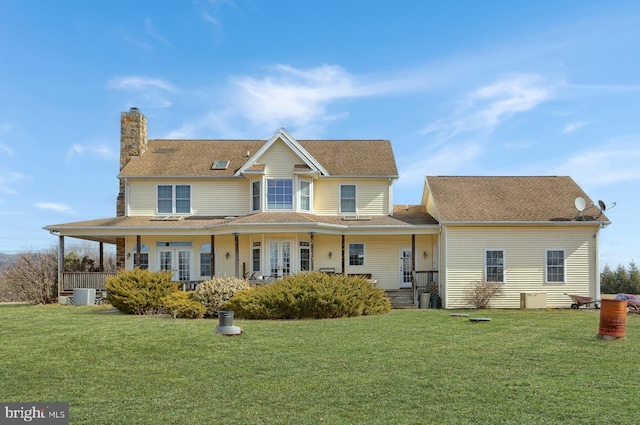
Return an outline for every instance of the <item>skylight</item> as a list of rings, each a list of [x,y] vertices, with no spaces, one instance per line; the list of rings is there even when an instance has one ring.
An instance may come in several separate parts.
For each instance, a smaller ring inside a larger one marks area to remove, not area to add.
[[[223,170],[227,169],[228,166],[230,161],[228,160],[216,160],[213,164],[212,163],[211,170]]]

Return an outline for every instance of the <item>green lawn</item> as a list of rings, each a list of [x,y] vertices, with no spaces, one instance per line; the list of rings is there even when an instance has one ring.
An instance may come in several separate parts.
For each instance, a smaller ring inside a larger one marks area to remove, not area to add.
[[[471,316],[491,317],[491,322],[474,324],[463,318],[454,318],[446,310],[395,310],[386,315],[345,319],[291,321],[234,321],[245,331],[243,336],[227,337],[215,334],[216,320],[175,320],[164,317],[125,316],[103,307],[1,305],[0,310],[0,401],[69,402],[71,424],[407,424],[430,423],[463,424],[534,424],[599,423],[632,424],[640,422],[640,315],[628,316],[625,340],[605,341],[598,339],[599,311],[484,311]]]

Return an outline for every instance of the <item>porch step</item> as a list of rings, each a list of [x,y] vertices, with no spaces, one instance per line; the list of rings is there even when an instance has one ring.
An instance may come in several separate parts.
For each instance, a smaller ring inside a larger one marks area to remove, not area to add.
[[[393,308],[398,309],[412,309],[416,308],[415,303],[414,305],[413,290],[411,289],[396,289],[394,290],[385,290],[385,294],[389,299],[391,303]]]

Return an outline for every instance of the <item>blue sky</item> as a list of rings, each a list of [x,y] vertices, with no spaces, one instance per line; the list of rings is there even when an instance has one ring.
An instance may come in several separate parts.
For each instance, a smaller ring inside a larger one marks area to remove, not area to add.
[[[395,186],[395,204],[419,203],[425,175],[570,175],[594,199],[617,205],[607,213],[613,224],[601,232],[601,261],[614,267],[640,258],[638,213],[640,209],[640,2],[577,1],[378,1],[374,0],[262,1],[255,0],[137,1],[90,2],[86,1],[6,0],[0,3],[0,252],[10,253],[52,247],[58,240],[42,229],[44,225],[114,216],[117,185],[120,113],[135,105],[148,117],[149,138],[268,138],[282,126],[296,138],[391,139],[401,176]]]

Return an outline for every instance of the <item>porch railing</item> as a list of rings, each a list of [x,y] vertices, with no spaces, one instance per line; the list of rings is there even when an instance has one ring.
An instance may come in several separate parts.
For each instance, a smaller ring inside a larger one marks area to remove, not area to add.
[[[62,275],[64,291],[71,291],[76,288],[92,288],[98,290],[105,290],[106,279],[117,274],[114,272],[64,272]]]
[[[418,294],[423,293],[429,293],[432,295],[439,295],[440,291],[438,277],[438,270],[428,270],[424,271],[413,271],[413,278],[412,287],[414,295],[414,304],[417,305],[418,301]]]

